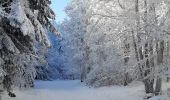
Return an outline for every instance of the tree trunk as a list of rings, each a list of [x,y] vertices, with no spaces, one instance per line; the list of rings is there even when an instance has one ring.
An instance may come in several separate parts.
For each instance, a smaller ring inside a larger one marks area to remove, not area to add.
[[[145,79],[143,82],[145,86],[145,90],[146,94],[152,93],[151,94],[154,92],[153,84],[154,86],[154,79],[150,80],[151,79]]]
[[[157,77],[155,90],[155,96],[159,95],[161,92],[162,83],[162,79],[159,77]]]
[[[169,54],[170,48],[170,42],[168,40],[167,42],[167,47],[166,56],[167,54],[166,60],[167,58],[166,63],[169,63],[170,53]],[[167,76],[167,80],[165,81],[169,82],[170,78],[168,73],[165,75]],[[166,70],[169,71],[169,68],[167,66]]]
[[[144,74],[144,81],[142,82],[144,82],[146,94],[150,94],[149,93],[153,94],[154,92],[154,87],[153,89],[154,82],[154,78],[150,76],[151,74],[151,73],[153,66],[151,66],[150,59],[148,58],[151,50],[148,50],[152,48],[150,46],[152,45],[148,45],[151,43],[146,43],[145,46],[145,59],[147,59],[145,63]]]
[[[84,59],[85,62],[84,62],[81,67],[81,71],[80,75],[81,73],[80,79],[81,77],[81,82],[83,82],[86,78],[86,76],[88,72],[87,73],[88,69],[86,68],[90,68],[88,64],[89,62],[88,63],[89,59],[90,51],[90,47],[89,46],[85,46],[84,50],[85,48],[85,54],[86,52]]]
[[[158,67],[162,67],[159,65],[163,64],[163,59],[164,45],[164,41],[160,41],[162,42],[158,42],[156,47],[157,53],[157,63]],[[159,95],[161,91],[162,84],[162,80],[160,76],[159,77],[159,72],[158,74],[155,88],[155,95]],[[160,47],[160,48],[159,49],[159,47]]]
[[[81,75],[80,73],[81,82],[84,82],[86,74],[86,71],[85,66],[82,66],[81,69]]]

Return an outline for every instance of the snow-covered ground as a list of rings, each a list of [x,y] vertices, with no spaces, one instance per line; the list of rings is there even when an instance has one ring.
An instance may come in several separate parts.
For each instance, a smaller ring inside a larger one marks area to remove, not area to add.
[[[142,84],[140,82],[136,83],[136,82],[131,84],[130,86],[124,87],[116,86],[97,88],[90,88],[86,86],[78,81],[37,81],[34,89],[25,90],[19,91],[15,91],[15,92],[17,96],[16,98],[12,98],[8,97],[5,93],[4,96],[3,95],[2,100],[143,100],[144,94],[144,88]]]

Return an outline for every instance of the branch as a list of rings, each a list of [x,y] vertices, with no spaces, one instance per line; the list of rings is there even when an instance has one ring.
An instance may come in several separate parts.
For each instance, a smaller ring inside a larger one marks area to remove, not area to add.
[[[120,0],[118,0],[118,3],[121,9],[125,9],[125,8],[120,2]]]
[[[111,18],[118,19],[119,17],[123,17],[123,15],[119,15],[117,16],[113,15],[109,15],[94,13],[96,14],[92,14],[92,16],[99,16],[107,18]]]

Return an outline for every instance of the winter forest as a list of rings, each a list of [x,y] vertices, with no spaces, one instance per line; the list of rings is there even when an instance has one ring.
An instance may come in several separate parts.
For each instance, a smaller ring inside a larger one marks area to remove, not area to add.
[[[170,0],[70,0],[64,10],[67,16],[64,20],[56,23],[57,15],[51,7],[52,1],[50,0],[0,0],[0,100],[170,100]],[[61,4],[59,2],[55,7]]]

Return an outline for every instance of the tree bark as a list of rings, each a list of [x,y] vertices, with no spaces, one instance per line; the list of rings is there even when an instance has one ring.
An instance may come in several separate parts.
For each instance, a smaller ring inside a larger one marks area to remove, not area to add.
[[[156,46],[157,52],[157,63],[158,67],[162,67],[160,66],[163,62],[163,58],[164,48],[164,42],[162,39],[162,41],[157,43],[157,48]],[[161,91],[162,84],[162,80],[160,76],[159,77],[159,72],[158,74],[155,88],[155,95],[159,95]],[[159,49],[159,47],[160,47],[160,48]]]

